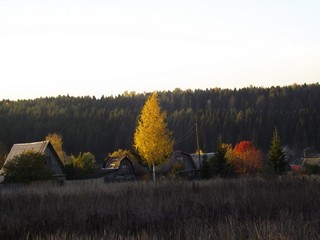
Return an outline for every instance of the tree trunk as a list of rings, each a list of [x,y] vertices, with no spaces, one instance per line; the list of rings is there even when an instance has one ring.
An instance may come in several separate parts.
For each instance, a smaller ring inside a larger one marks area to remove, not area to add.
[[[153,181],[155,182],[156,181],[155,176],[155,165],[153,163]]]

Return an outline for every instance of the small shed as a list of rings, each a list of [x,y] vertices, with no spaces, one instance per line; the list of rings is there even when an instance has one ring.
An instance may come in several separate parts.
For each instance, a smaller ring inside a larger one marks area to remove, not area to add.
[[[195,153],[191,154],[191,156],[193,160],[197,167],[197,169],[200,169],[204,161],[207,161],[215,155],[216,154],[212,152],[210,153],[199,153],[201,154]]]
[[[38,142],[26,143],[14,144],[12,147],[6,159],[4,165],[15,157],[27,151],[31,151],[38,152],[45,155],[46,156],[46,160],[44,164],[47,165],[50,170],[55,178],[65,178],[65,175],[63,169],[63,165],[58,155],[54,149],[50,141],[42,141]],[[0,173],[2,172],[3,174],[3,169],[1,169]]]
[[[122,156],[122,157],[109,158],[104,161],[102,168],[100,172],[105,173],[104,176],[104,180],[107,181],[112,181],[117,180],[115,181],[124,180],[134,180],[136,179],[134,167],[131,160],[126,156]]]
[[[190,154],[180,151],[174,151],[169,160],[165,164],[161,165],[158,167],[158,171],[165,175],[170,173],[185,177],[192,178],[196,177],[197,167]]]

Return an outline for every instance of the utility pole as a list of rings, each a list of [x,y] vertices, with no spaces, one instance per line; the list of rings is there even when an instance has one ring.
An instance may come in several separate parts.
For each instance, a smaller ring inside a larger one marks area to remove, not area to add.
[[[200,154],[199,139],[198,131],[198,127],[197,122],[195,125],[196,129],[196,133],[197,147],[198,154],[199,168],[200,170],[201,165]]]

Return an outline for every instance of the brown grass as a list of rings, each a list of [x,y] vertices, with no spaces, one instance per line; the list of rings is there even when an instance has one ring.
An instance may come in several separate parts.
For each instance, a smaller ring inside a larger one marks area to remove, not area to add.
[[[106,184],[99,181],[78,181],[68,182],[62,186],[57,186],[50,183],[40,183],[24,186],[0,186],[0,239],[320,239],[320,180],[315,178],[300,178],[287,176],[283,178],[254,178],[189,182],[185,181],[139,182]]]

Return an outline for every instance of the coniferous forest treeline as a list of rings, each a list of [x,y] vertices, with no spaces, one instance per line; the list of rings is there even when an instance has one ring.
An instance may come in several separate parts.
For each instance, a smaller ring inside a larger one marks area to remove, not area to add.
[[[320,84],[309,85],[293,85],[285,87],[258,88],[252,87],[236,90],[218,89],[196,90],[179,90],[158,92],[158,96],[162,109],[167,111],[168,128],[173,132],[173,137],[176,142],[174,149],[191,153],[196,151],[195,123],[197,123],[199,131],[200,147],[205,153],[214,151],[218,137],[222,137],[223,142],[234,144],[242,140],[252,140],[256,146],[266,153],[269,149],[273,131],[276,126],[280,134],[282,144],[294,150],[296,154],[302,154],[303,149],[310,147],[320,152]],[[41,98],[33,100],[20,100],[16,101],[4,100],[0,101],[0,142],[4,143],[9,150],[13,143],[37,141],[43,140],[48,133],[59,133],[63,138],[63,148],[69,155],[89,151],[96,155],[97,160],[102,159],[109,153],[119,149],[131,149],[138,116],[148,94],[126,93],[113,97],[76,97],[64,96]]]

